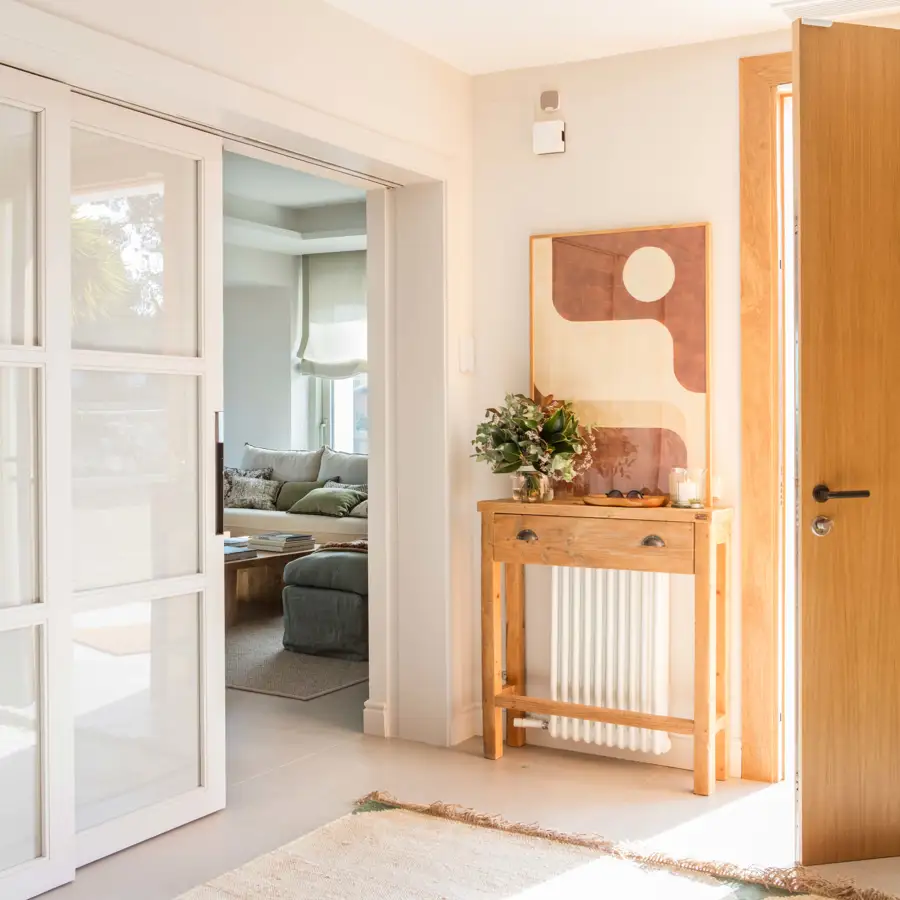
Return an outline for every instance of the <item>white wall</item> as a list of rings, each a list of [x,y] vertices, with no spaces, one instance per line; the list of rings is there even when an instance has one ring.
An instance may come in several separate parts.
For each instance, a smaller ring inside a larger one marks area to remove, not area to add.
[[[296,258],[289,255],[270,252],[253,248],[226,245],[223,261],[225,286],[262,286],[296,290],[297,278],[297,265]]]
[[[225,465],[240,466],[244,442],[266,447],[285,448],[291,447],[292,407],[292,312],[296,296],[294,290],[268,287],[226,287],[224,301],[224,381]]]
[[[510,390],[529,391],[529,236],[533,234],[709,220],[712,227],[712,363],[714,454],[726,502],[740,506],[739,165],[738,57],[790,49],[788,32],[629,55],[592,62],[482,76],[475,81],[474,223],[475,321],[478,356],[473,413],[476,417]],[[691,579],[678,579],[673,602],[672,675],[672,715],[692,716],[692,628]],[[530,677],[540,682],[549,678],[549,584],[545,573],[529,573],[528,654]],[[531,151],[531,124],[539,116],[538,95],[546,89],[559,89],[567,133],[567,151],[563,155],[536,157]],[[740,682],[739,650],[740,550],[735,551],[734,663],[732,693],[738,723]],[[480,465],[475,476],[478,497],[503,495],[505,486]],[[691,765],[689,738],[676,744],[666,763]]]
[[[430,571],[426,581],[415,568],[400,565],[397,581],[399,615],[398,640],[398,668],[401,690],[398,717],[401,732],[414,730],[431,743],[447,743],[450,729],[444,710],[431,706],[434,695],[444,698],[444,709],[450,698],[450,678],[446,663],[451,653],[449,627],[450,567],[445,552],[450,543],[448,508],[451,486],[449,478],[432,493],[424,495],[419,488],[438,472],[446,472],[452,447],[440,439],[449,415],[444,354],[436,367],[431,353],[441,326],[427,314],[445,293],[443,266],[434,264],[444,258],[443,186],[437,183],[407,188],[396,200],[401,224],[396,236],[395,273],[398,302],[395,313],[400,335],[395,350],[403,370],[417,373],[414,378],[398,379],[395,397],[401,423],[396,442],[396,469],[409,476],[398,489],[396,498],[399,542]]]

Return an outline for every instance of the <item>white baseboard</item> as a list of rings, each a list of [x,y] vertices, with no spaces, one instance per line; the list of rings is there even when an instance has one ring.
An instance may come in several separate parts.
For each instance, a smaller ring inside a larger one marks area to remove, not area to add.
[[[381,702],[366,700],[364,706],[364,715],[363,719],[364,731],[366,735],[376,736],[385,738],[390,737],[386,704]]]
[[[476,702],[469,705],[459,712],[455,714],[451,723],[450,744],[454,746],[474,736],[481,734],[482,728],[481,713],[482,715],[481,704]]]

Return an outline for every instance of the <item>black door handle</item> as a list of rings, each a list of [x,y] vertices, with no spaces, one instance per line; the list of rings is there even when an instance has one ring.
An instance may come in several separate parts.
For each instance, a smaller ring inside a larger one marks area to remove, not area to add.
[[[827,485],[823,484],[815,485],[812,493],[815,501],[819,503],[824,503],[831,499],[861,499],[868,498],[872,495],[869,490],[831,491]]]
[[[215,476],[216,480],[215,493],[215,534],[219,536],[224,534],[224,445],[222,431],[222,414],[216,411],[215,416]]]

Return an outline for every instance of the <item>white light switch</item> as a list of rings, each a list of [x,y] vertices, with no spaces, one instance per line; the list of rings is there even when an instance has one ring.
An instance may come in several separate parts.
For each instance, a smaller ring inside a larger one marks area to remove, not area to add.
[[[533,126],[533,149],[535,154],[539,155],[565,152],[565,122],[560,120],[545,121],[535,122]]]

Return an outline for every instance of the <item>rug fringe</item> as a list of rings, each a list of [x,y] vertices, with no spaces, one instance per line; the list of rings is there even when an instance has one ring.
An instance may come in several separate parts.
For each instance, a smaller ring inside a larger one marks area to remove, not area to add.
[[[830,900],[899,900],[895,896],[870,888],[858,888],[850,881],[843,879],[832,881],[806,867],[774,868],[746,867],[730,863],[712,862],[675,858],[664,853],[642,851],[636,846],[584,834],[571,834],[541,827],[534,823],[527,824],[511,822],[498,815],[483,814],[459,805],[440,802],[421,804],[400,801],[387,792],[375,791],[357,801],[357,806],[372,803],[508,833],[538,838],[589,849],[620,859],[674,871],[689,872],[756,885],[797,895],[812,895]]]

